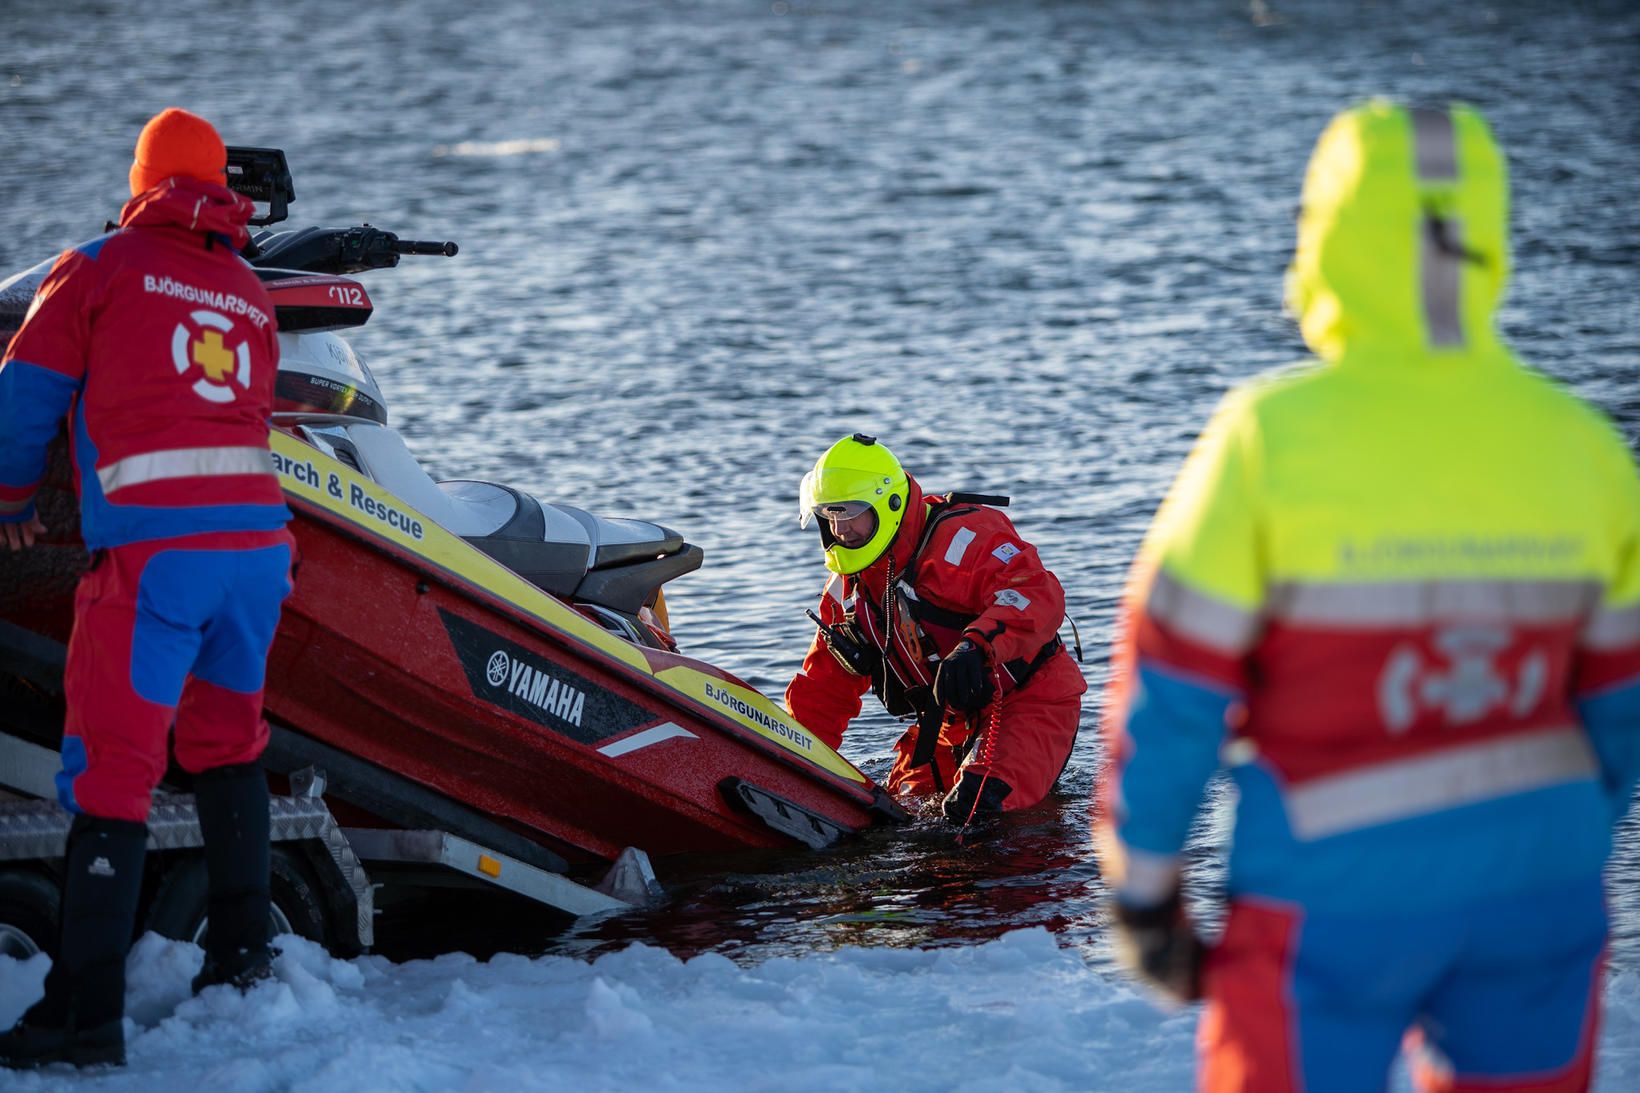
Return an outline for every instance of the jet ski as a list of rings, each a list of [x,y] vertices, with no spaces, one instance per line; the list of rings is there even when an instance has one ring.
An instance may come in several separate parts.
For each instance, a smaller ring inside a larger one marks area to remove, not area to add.
[[[893,798],[764,695],[730,673],[680,652],[669,628],[662,587],[702,565],[703,552],[670,528],[642,520],[608,518],[495,482],[433,480],[393,425],[374,373],[341,333],[367,322],[375,303],[355,274],[394,267],[407,254],[455,255],[455,243],[415,243],[369,225],[259,232],[245,252],[275,303],[282,357],[271,443],[300,554],[299,575],[270,653],[265,706],[275,735],[264,763],[279,773],[317,764],[329,773],[331,794],[376,817],[404,824],[430,814],[445,828],[511,832],[565,868],[613,861],[630,845],[655,856],[801,844],[816,848],[873,825],[907,818]],[[0,556],[0,710],[9,695],[48,699],[71,625],[73,586],[85,566],[65,442],[60,441],[38,503],[54,538],[28,551]],[[230,149],[230,186],[268,207],[259,227],[282,220],[295,194],[283,153],[275,149]],[[49,262],[0,283],[0,338],[10,338]],[[0,730],[43,735],[37,719],[0,713]]]

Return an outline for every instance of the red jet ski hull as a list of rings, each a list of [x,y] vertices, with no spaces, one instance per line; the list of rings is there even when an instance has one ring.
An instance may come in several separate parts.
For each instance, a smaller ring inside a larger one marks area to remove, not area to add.
[[[886,794],[765,698],[729,674],[686,657],[637,646],[617,638],[399,503],[374,483],[287,433],[274,432],[275,453],[292,510],[301,566],[270,655],[265,706],[272,721],[493,817],[576,864],[612,860],[629,845],[655,856],[823,842],[904,815]],[[0,568],[22,579],[0,579],[0,619],[63,642],[71,625],[73,580],[84,551],[58,544],[8,559]],[[41,498],[51,526],[64,527],[63,474],[58,473],[54,497]],[[778,814],[774,825],[745,803],[750,796]]]

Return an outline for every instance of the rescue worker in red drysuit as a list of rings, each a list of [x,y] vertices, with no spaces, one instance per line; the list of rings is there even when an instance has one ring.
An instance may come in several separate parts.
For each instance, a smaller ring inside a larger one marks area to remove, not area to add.
[[[889,450],[867,435],[855,434],[832,445],[804,480],[801,518],[817,518],[831,577],[820,600],[821,629],[785,695],[788,711],[831,747],[837,749],[867,690],[875,689],[891,713],[918,719],[900,740],[887,787],[898,794],[941,795],[946,818],[962,825],[977,816],[1031,807],[1046,797],[1070,757],[1086,683],[1057,633],[1066,613],[1062,588],[1004,514],[986,505],[956,497],[926,496]]]
[[[267,440],[278,353],[272,301],[240,254],[254,206],[225,187],[226,149],[207,120],[170,108],[145,125],[130,173],[131,193],[116,230],[62,254],[40,286],[25,320],[0,363],[0,536],[13,551],[30,546],[45,530],[33,509],[49,443],[68,414],[84,538],[93,560],[78,589],[65,673],[67,708],[58,796],[74,817],[67,845],[59,947],[40,999],[0,1041],[0,1065],[22,1069],[62,1061],[83,1065],[123,1063],[124,968],[141,885],[151,793],[167,766],[167,734],[175,721],[175,759],[193,775],[209,880],[206,960],[193,988],[228,982],[242,988],[269,974],[269,790],[257,761],[268,739],[261,699],[267,654],[290,583],[293,543]]]

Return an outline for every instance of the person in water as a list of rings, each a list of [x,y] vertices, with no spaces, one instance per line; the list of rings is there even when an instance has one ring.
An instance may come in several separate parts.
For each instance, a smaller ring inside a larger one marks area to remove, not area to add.
[[[1076,735],[1085,680],[1057,634],[1066,613],[1062,587],[1002,512],[965,495],[927,496],[887,448],[868,435],[856,434],[837,441],[819,458],[801,486],[800,522],[816,521],[830,578],[820,599],[820,628],[784,699],[792,715],[835,749],[872,688],[890,712],[916,721],[900,740],[888,787],[898,793],[941,796],[944,816],[961,825],[980,815],[1030,807],[1044,799],[1066,764]]]
[[[216,130],[202,118],[173,107],[151,119],[140,134],[130,175],[131,194],[115,231],[63,253],[40,286],[0,365],[0,537],[13,550],[27,548],[45,531],[33,504],[50,443],[68,413],[84,540],[92,561],[78,588],[65,674],[67,711],[57,791],[74,817],[67,842],[60,942],[43,995],[0,1040],[0,1065],[22,1069],[62,1061],[80,1065],[124,1063],[124,973],[144,867],[151,793],[167,767],[167,742],[174,720],[176,760],[193,775],[209,881],[207,956],[194,989],[225,982],[243,987],[269,974],[269,789],[257,761],[269,737],[261,706],[266,658],[290,583],[293,543],[285,525],[290,517],[270,456],[268,428],[278,356],[273,304],[241,256],[253,203],[225,187],[226,150]]]
[[[1514,358],[1492,325],[1509,266],[1506,163],[1483,118],[1472,108],[1411,109],[1378,99],[1340,113],[1323,132],[1308,168],[1286,298],[1319,361],[1241,385],[1223,399],[1159,511],[1134,567],[1106,723],[1107,758],[1094,824],[1124,962],[1175,1000],[1206,999],[1199,1040],[1202,1087],[1217,1090],[1382,1089],[1404,1038],[1423,1089],[1582,1090],[1590,1084],[1607,928],[1601,872],[1640,773],[1640,476],[1621,436],[1598,412]],[[1208,780],[1222,765],[1237,788],[1226,927],[1208,952],[1180,903],[1180,851]]]

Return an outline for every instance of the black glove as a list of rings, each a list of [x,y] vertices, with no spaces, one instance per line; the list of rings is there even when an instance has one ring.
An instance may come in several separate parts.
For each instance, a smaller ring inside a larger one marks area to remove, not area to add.
[[[942,812],[949,822],[965,825],[970,819],[980,820],[999,815],[1002,811],[1004,799],[1012,792],[1012,787],[995,775],[964,769],[955,787],[942,800]]]
[[[939,664],[933,686],[934,699],[942,707],[964,713],[976,711],[988,702],[994,691],[989,664],[984,650],[969,640],[964,640]]]
[[[1175,890],[1163,904],[1137,909],[1113,899],[1116,957],[1125,969],[1173,1001],[1182,1004],[1199,1000],[1202,996],[1202,972],[1207,951],[1184,912],[1179,892]]]

